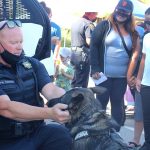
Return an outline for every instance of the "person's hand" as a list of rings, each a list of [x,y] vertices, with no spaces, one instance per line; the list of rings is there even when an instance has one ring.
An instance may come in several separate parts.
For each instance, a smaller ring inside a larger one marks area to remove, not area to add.
[[[55,36],[52,36],[51,39],[51,43],[55,45],[59,42],[59,37]]]
[[[136,82],[136,88],[138,92],[140,92],[141,86],[141,80],[137,79]]]
[[[59,72],[59,65],[56,65],[55,70],[57,72]]]
[[[61,70],[62,75],[66,74],[65,73],[64,69],[61,69]]]
[[[99,73],[100,72],[95,72],[97,73],[92,74],[92,78],[97,80],[98,79],[101,77]]]
[[[57,77],[59,74],[59,65],[56,65],[55,70],[54,78],[58,78]]]
[[[64,104],[57,103],[59,104],[54,105],[51,109],[52,114],[50,115],[52,115],[51,118],[52,119],[56,121],[56,122],[63,123],[68,122],[71,118],[71,117],[68,110],[67,109],[68,105]]]
[[[133,76],[129,78],[127,78],[127,82],[130,88],[133,89],[135,88],[136,82],[136,78],[137,77]]]

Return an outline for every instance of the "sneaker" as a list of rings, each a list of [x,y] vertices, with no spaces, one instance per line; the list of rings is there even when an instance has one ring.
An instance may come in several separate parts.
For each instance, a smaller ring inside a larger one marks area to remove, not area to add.
[[[144,143],[142,147],[138,149],[141,150],[150,150],[150,145],[146,143]]]

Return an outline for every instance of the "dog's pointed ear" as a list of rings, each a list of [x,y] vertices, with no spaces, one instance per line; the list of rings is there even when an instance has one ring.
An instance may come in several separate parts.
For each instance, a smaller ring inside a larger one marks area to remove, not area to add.
[[[62,96],[61,101],[61,103],[67,104],[67,105],[71,103],[76,101],[80,102],[84,99],[84,95],[83,94],[80,90],[76,89],[72,89],[68,91]]]
[[[77,93],[79,94],[74,95],[72,99],[74,101],[82,101],[84,99],[84,95],[81,93]]]
[[[107,89],[101,86],[96,86],[94,87],[89,87],[90,91],[91,89],[93,93],[100,94],[100,95],[106,92],[107,90]]]

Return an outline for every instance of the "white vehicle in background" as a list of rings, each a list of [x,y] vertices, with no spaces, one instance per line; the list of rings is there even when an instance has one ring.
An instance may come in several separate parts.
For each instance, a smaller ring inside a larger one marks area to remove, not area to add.
[[[41,39],[42,35],[42,33],[43,27],[40,25],[32,23],[24,23],[22,27],[24,38],[24,40],[23,44],[24,50],[26,56],[34,56],[35,52],[39,39]],[[53,75],[54,75],[54,62],[53,53],[51,50],[50,56],[45,58],[41,60],[40,60],[45,66],[50,76]],[[32,40],[32,45],[31,43]],[[31,33],[33,34],[30,34]]]

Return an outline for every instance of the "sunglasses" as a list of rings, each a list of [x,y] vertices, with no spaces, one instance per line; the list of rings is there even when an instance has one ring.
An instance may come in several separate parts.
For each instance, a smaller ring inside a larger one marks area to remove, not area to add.
[[[124,17],[129,17],[131,14],[128,12],[120,9],[116,9],[116,13],[121,16]]]
[[[8,28],[13,28],[17,26],[20,27],[22,27],[22,24],[20,20],[9,20],[5,22],[0,28],[1,31],[7,24]]]

